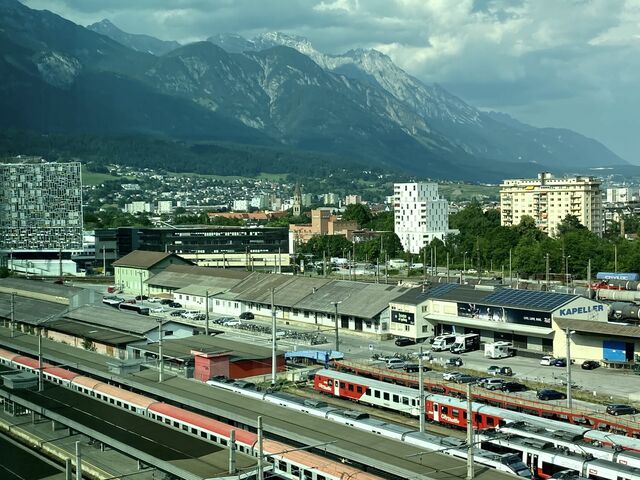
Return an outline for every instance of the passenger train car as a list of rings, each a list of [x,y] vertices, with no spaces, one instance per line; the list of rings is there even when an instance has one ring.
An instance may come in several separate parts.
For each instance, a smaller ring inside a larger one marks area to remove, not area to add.
[[[257,456],[257,434],[236,428],[224,423],[196,413],[176,407],[136,393],[45,363],[42,370],[43,378],[47,380],[109,404],[146,417],[152,420],[227,447],[231,431],[235,429],[237,449],[249,455]],[[293,449],[288,445],[267,438],[263,443],[264,454],[273,464],[273,472],[287,479],[322,480],[340,480],[346,478],[357,480],[382,480],[381,477],[317,455],[307,451]],[[0,348],[0,364],[21,370],[38,373],[39,368],[38,361],[30,357],[22,356]]]
[[[411,405],[418,400],[419,395],[417,390],[359,376],[331,370],[324,369],[317,371],[314,380],[314,389],[323,393],[408,414],[407,402]],[[484,404],[473,402],[473,426],[478,429],[495,428],[514,422],[527,422],[552,430],[560,430],[571,433],[588,442],[595,442],[599,445],[610,446],[625,450],[640,452],[640,439],[561,422],[552,419],[534,416]],[[466,426],[466,401],[439,394],[425,393],[425,415],[429,420],[457,427]]]

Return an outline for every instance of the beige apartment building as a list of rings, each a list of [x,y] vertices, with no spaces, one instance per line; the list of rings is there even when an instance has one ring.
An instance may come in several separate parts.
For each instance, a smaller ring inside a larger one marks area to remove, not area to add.
[[[557,227],[568,214],[576,216],[580,223],[597,235],[602,235],[603,229],[603,201],[600,181],[594,177],[580,176],[561,178],[556,178],[549,173],[544,172],[539,174],[537,179],[513,179],[505,180],[500,186],[501,224],[505,226],[518,225],[524,215],[533,217],[539,229],[551,236],[557,235]]]

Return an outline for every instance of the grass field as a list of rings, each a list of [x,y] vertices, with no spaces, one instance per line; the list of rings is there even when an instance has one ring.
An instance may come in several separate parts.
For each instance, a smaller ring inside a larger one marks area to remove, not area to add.
[[[499,186],[491,186],[471,184],[439,184],[439,190],[440,194],[450,201],[470,200],[474,199],[483,200],[499,200]]]
[[[98,185],[106,181],[112,180],[116,180],[123,177],[118,177],[103,173],[99,173],[87,171],[85,165],[82,165],[82,181],[83,185]]]
[[[174,173],[173,176],[184,177],[193,177],[206,178],[215,180],[219,180],[225,182],[245,179],[252,178],[263,180],[274,181],[285,181],[288,174],[261,173],[255,177],[233,176],[227,176],[208,174],[201,174],[193,173],[181,172],[179,173]]]

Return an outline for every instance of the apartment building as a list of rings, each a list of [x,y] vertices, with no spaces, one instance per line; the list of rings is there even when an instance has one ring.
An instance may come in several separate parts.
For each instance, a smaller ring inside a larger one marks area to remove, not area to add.
[[[421,248],[436,238],[443,240],[448,233],[452,233],[448,226],[448,201],[438,196],[438,183],[419,182],[421,183],[394,183],[394,209],[395,231],[399,238],[405,251],[418,254]]]
[[[524,215],[533,217],[539,229],[551,236],[557,235],[559,225],[567,215],[573,215],[579,219],[580,223],[597,235],[602,235],[603,229],[603,201],[600,181],[594,177],[580,176],[560,178],[556,178],[549,173],[544,172],[539,174],[537,179],[516,179],[504,180],[500,187],[501,223],[504,226],[518,225]]]

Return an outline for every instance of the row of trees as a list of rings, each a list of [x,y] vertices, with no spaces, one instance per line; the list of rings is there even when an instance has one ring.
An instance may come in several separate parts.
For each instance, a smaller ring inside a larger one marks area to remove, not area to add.
[[[458,234],[448,236],[444,241],[434,240],[417,255],[404,252],[397,236],[393,232],[393,212],[386,212],[374,215],[363,205],[349,206],[342,218],[357,220],[362,226],[380,230],[387,230],[380,239],[354,244],[341,236],[315,237],[299,249],[301,253],[313,254],[317,258],[336,256],[342,257],[350,253],[359,261],[382,261],[386,258],[403,258],[409,262],[431,265],[432,251],[436,252],[438,266],[445,267],[448,253],[450,269],[468,268],[479,271],[508,272],[510,266],[514,276],[528,277],[536,275],[544,276],[548,259],[550,274],[564,274],[569,273],[576,278],[586,278],[588,265],[590,260],[592,276],[598,271],[640,271],[640,242],[626,240],[617,235],[614,227],[609,235],[598,237],[581,224],[575,216],[568,215],[559,226],[558,235],[552,238],[538,229],[533,218],[525,216],[519,225],[511,227],[500,226],[500,213],[496,210],[484,211],[478,202],[473,202],[450,217],[450,227],[459,230]]]

